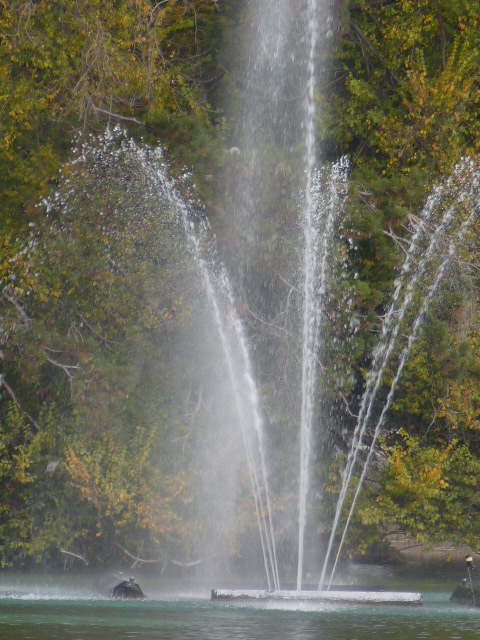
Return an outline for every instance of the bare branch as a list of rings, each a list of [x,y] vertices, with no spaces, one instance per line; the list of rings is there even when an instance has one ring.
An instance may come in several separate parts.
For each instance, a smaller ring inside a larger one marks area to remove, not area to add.
[[[407,546],[398,549],[399,552],[402,552],[412,548],[416,548],[424,546],[421,544],[423,543],[414,543]]]
[[[174,560],[170,560],[171,563],[177,566],[184,567],[190,567],[197,566],[201,564],[215,556],[210,556],[209,558],[201,559],[195,561],[185,562],[178,561]]]
[[[134,117],[124,116],[108,110],[106,110],[96,106],[95,104],[91,103],[91,106],[96,112],[101,113],[110,117],[118,120],[132,122],[141,126],[144,127],[147,125]]]
[[[163,562],[161,559],[153,560],[144,559],[138,556],[139,555],[135,556],[123,547],[118,543],[115,544],[129,557],[134,560],[134,561],[130,568],[132,569],[136,567],[138,563],[153,564],[158,564]]]
[[[25,326],[27,326],[33,321],[27,315],[25,311],[15,298],[7,294],[5,290],[3,290],[2,295],[7,301],[15,307],[24,323]]]
[[[402,251],[407,255],[408,251],[408,247],[409,245],[408,241],[403,238],[400,237],[393,233],[393,232],[390,227],[389,231],[384,230],[383,233],[388,237],[390,237],[397,246]]]
[[[425,231],[426,227],[425,222],[420,218],[412,213],[409,213],[407,217],[411,225],[416,229],[418,227],[422,227]]]
[[[72,374],[70,370],[80,370],[83,368],[78,365],[68,365],[61,363],[58,362],[49,357],[47,357],[47,361],[56,366],[60,368],[65,372],[69,379],[73,378]]]
[[[154,560],[144,559],[138,556],[134,555],[127,550],[118,543],[115,544],[129,557],[135,561],[130,568],[132,569],[136,567],[138,563],[153,564],[159,564],[163,562],[162,573],[169,564],[182,567],[192,567],[197,566],[216,556],[218,554],[215,554],[206,558],[193,561],[186,562],[178,561],[173,559],[165,561],[158,559]]]
[[[351,417],[358,418],[358,415],[354,414],[351,410],[349,406],[348,402],[344,394],[342,393],[339,394],[339,395],[345,406],[347,412]]]
[[[84,555],[68,551],[60,547],[59,550],[61,553],[80,559],[86,566],[90,566],[88,561],[85,557]]]
[[[15,394],[13,390],[6,381],[4,374],[0,374],[0,386],[3,386],[6,391],[10,397],[19,409],[27,418],[30,423],[34,426],[37,431],[41,430],[39,423],[29,414],[24,410],[21,404]]]
[[[113,349],[108,345],[112,343],[112,341],[108,340],[94,329],[91,324],[89,324],[83,315],[79,315],[82,322],[95,336],[99,338],[108,349],[113,350]]]
[[[386,70],[393,80],[398,84],[399,80],[389,67],[387,62],[370,41],[359,27],[352,22],[351,26],[357,35],[359,39],[366,47],[370,52],[382,65]]]

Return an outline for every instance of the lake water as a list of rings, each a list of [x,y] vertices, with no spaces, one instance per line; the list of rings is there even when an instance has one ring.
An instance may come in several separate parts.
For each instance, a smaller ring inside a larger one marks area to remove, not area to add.
[[[421,590],[424,598],[424,607],[382,607],[365,605],[349,606],[315,603],[287,602],[239,603],[210,601],[207,592],[194,596],[154,593],[146,601],[136,602],[114,601],[94,595],[87,589],[55,589],[51,582],[33,586],[0,584],[0,640],[156,640],[243,640],[288,638],[294,640],[410,640],[417,639],[448,640],[480,638],[480,610],[453,606],[448,602],[454,583],[450,580],[434,586],[448,590],[427,591],[411,588],[405,590]]]

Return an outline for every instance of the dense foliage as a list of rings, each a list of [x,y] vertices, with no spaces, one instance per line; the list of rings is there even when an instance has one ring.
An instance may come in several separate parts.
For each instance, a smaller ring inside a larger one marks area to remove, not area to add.
[[[379,318],[388,306],[393,276],[406,250],[404,229],[415,229],[415,215],[421,208],[432,185],[448,174],[463,155],[477,159],[480,141],[478,112],[480,96],[478,6],[468,2],[431,2],[427,0],[406,0],[378,2],[355,0],[345,6],[344,31],[340,34],[330,76],[332,93],[321,100],[325,116],[321,129],[328,155],[336,156],[340,150],[349,154],[353,161],[350,204],[351,244],[347,257],[359,279],[351,288],[362,329],[358,340],[355,379],[365,376],[375,335],[379,333]],[[459,252],[406,366],[377,456],[358,516],[356,536],[352,533],[352,548],[359,544],[364,550],[372,540],[364,526],[372,524],[373,539],[399,532],[426,544],[449,540],[478,547],[478,504],[476,499],[478,447],[478,383],[479,363],[476,346],[479,322],[477,263],[477,222]]]
[[[190,320],[193,279],[186,283],[188,271],[179,242],[168,206],[123,189],[129,180],[143,190],[146,178],[140,166],[95,167],[95,157],[64,168],[63,177],[58,175],[75,141],[120,122],[153,142],[160,139],[172,158],[195,165],[197,176],[211,171],[217,145],[217,115],[208,100],[222,74],[217,61],[223,21],[215,1],[176,2],[94,2],[4,2],[0,3],[2,84],[0,132],[0,152],[2,207],[0,233],[1,324],[0,329],[1,384],[2,518],[0,541],[0,562],[4,565],[98,563],[135,554],[167,564],[177,552],[181,560],[189,545],[181,513],[191,499],[185,495],[185,480],[176,465],[171,443],[182,439],[185,430],[172,406],[184,406],[177,389],[188,384],[188,370],[172,381],[172,345],[183,340],[173,334]],[[102,189],[102,182],[109,171],[113,189]],[[50,204],[37,205],[51,192]]]
[[[242,23],[244,2],[207,0],[49,1],[0,0],[0,388],[0,563],[4,566],[107,564],[127,558],[167,564],[196,561],[198,550],[192,541],[209,535],[195,509],[202,471],[187,462],[197,454],[201,438],[208,458],[208,426],[223,410],[215,404],[222,374],[213,370],[192,332],[193,325],[209,325],[171,204],[137,194],[149,179],[141,163],[98,164],[92,147],[81,156],[82,142],[99,132],[98,145],[120,144],[102,137],[106,125],[124,125],[134,137],[163,145],[172,164],[165,171],[179,174],[183,165],[194,166],[194,177],[214,223],[221,214],[220,176],[238,171],[237,158],[221,151],[231,140],[230,124],[221,106],[236,101],[243,87],[225,47]],[[343,271],[333,289],[330,312],[332,347],[326,359],[329,398],[336,410],[330,434],[337,450],[344,454],[380,325],[413,224],[431,186],[448,174],[463,155],[476,159],[480,146],[480,8],[468,0],[347,0],[337,2],[338,26],[330,58],[322,65],[317,130],[325,161],[348,155],[352,166],[348,209],[339,250]],[[480,548],[479,466],[480,462],[480,312],[478,295],[479,219],[466,236],[409,358],[358,507],[350,541],[352,551],[399,531],[429,545],[446,539]],[[291,252],[292,203],[285,194],[285,212],[275,211],[276,220],[260,220],[262,243],[255,266],[270,284],[279,256]],[[276,330],[289,359],[288,331],[276,324],[278,291],[269,285],[269,305],[259,310],[242,307],[258,345],[257,359],[274,370],[273,349],[267,331]],[[227,534],[231,547],[221,550],[216,539],[209,544],[217,554],[238,552],[238,539],[256,526],[247,478],[239,492],[245,508]],[[290,398],[265,384],[263,401],[280,413]],[[281,255],[270,237],[272,227],[289,229]],[[271,175],[286,190],[291,178],[287,165],[277,172],[273,157]],[[324,495],[336,497],[339,473],[332,467]],[[212,521],[220,507],[212,489],[210,499]],[[210,416],[199,417],[206,398],[213,405]],[[67,163],[74,144],[83,161]],[[247,56],[240,42],[231,41],[237,57]],[[236,245],[219,233],[227,252]],[[102,188],[106,173],[115,188]]]

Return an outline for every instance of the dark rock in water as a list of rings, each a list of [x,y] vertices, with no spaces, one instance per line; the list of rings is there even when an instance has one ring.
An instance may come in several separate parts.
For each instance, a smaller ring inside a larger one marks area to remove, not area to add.
[[[480,607],[480,589],[473,589],[469,586],[463,584],[458,586],[457,586],[450,598],[450,601],[454,603],[473,606]]]
[[[139,585],[134,582],[134,578],[130,578],[128,581],[124,581],[115,586],[112,592],[112,597],[119,599],[144,599],[145,597]]]

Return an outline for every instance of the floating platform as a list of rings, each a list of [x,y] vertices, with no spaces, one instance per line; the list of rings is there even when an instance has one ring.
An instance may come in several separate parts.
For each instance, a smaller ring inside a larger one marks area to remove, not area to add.
[[[241,590],[211,589],[211,600],[294,600],[354,604],[365,604],[407,606],[421,606],[423,602],[421,593],[411,592],[367,591],[344,590],[314,591],[292,590]]]

